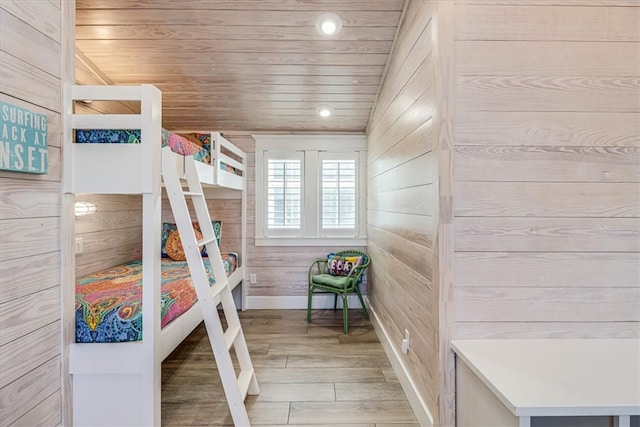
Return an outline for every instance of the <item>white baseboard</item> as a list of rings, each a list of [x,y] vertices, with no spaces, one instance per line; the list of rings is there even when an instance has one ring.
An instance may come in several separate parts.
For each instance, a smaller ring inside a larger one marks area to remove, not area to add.
[[[418,421],[421,427],[433,427],[433,417],[410,375],[401,355],[393,344],[390,337],[381,322],[375,311],[365,295],[365,304],[369,307],[369,311],[374,329],[397,376]]]
[[[246,300],[247,305],[246,309],[307,309],[307,296],[247,296]],[[313,309],[333,309],[334,300],[334,296],[329,294],[319,294],[314,296],[313,301]],[[357,295],[348,295],[348,300],[349,308],[362,308]],[[342,305],[340,298],[338,298],[338,308],[341,309]]]

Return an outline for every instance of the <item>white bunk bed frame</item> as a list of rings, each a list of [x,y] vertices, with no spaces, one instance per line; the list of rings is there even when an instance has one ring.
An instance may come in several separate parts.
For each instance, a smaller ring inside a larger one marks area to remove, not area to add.
[[[104,194],[143,194],[143,339],[137,342],[115,343],[75,343],[74,336],[66,338],[69,349],[69,372],[72,379],[73,425],[112,426],[118,425],[155,426],[161,423],[160,410],[161,362],[204,320],[198,303],[185,313],[161,329],[160,305],[161,261],[160,255],[162,190],[161,181],[161,122],[162,96],[160,91],[152,85],[128,86],[74,86],[65,87],[65,131],[63,192],[67,194],[83,193]],[[228,277],[231,290],[244,280],[244,262],[246,250],[244,239],[246,228],[246,158],[244,152],[217,133],[212,133],[212,165],[196,162],[198,173],[203,185],[240,191],[242,202],[242,244],[238,268]],[[73,144],[73,129],[141,129],[141,144]],[[141,114],[73,114],[73,102],[86,100],[107,101],[140,101]],[[185,157],[175,153],[170,154],[180,177],[184,176]],[[242,171],[242,176],[230,173],[220,167],[221,161]],[[74,299],[64,301],[64,313],[74,313]],[[222,146],[240,158],[239,162],[221,152]],[[246,290],[242,288],[242,306],[246,306]],[[73,284],[67,284],[67,289],[73,288]]]

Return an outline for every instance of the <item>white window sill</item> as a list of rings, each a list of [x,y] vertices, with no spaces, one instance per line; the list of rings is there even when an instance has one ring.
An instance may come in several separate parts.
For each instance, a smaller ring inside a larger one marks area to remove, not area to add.
[[[367,245],[367,238],[365,237],[340,238],[334,237],[319,237],[315,238],[293,237],[271,237],[267,238],[255,238],[255,246],[322,246],[345,247],[362,247]]]

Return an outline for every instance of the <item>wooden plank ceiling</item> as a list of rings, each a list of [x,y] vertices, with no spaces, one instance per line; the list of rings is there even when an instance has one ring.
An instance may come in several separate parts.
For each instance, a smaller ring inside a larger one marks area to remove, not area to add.
[[[201,129],[284,132],[364,132],[396,31],[404,0],[77,0],[77,48],[115,84],[155,83],[163,92],[163,125],[170,129]],[[326,12],[337,13],[343,21],[343,29],[331,38],[320,35],[315,28],[317,17]],[[320,118],[315,110],[322,105],[330,106],[335,114],[328,118]]]

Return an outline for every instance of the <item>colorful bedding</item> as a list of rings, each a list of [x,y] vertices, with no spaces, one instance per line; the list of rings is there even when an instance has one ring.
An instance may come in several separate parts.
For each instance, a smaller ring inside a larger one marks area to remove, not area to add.
[[[211,137],[211,133],[192,133],[190,134],[185,134],[181,136],[201,146],[209,152],[211,152],[212,146]],[[220,168],[225,171],[236,175],[242,175],[242,172],[235,168],[221,161],[220,162]],[[208,164],[211,164],[211,160],[209,160]]]
[[[211,154],[211,135],[203,133],[195,133],[182,135],[162,129],[162,146],[170,146],[172,151],[185,156],[193,156],[195,160],[208,164],[212,163]],[[139,144],[141,137],[141,130],[107,130],[97,129],[89,130],[75,129],[75,143],[108,143],[131,144]],[[235,168],[220,161],[222,170],[238,175],[243,174]]]
[[[137,341],[142,339],[142,260],[135,260],[79,279],[76,284],[76,343],[92,343]],[[190,273],[186,262],[162,259],[161,288],[161,326],[163,327],[191,308],[198,299],[192,285]],[[223,262],[228,275],[237,268],[237,253],[223,254]],[[205,264],[211,284],[215,283],[208,259],[204,258]]]

